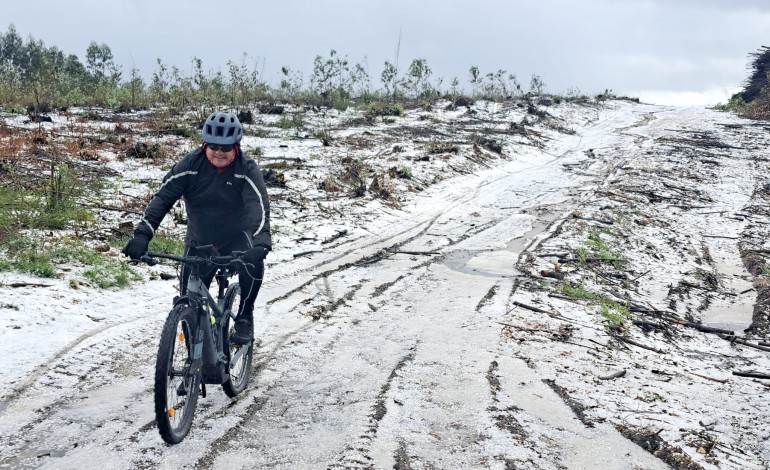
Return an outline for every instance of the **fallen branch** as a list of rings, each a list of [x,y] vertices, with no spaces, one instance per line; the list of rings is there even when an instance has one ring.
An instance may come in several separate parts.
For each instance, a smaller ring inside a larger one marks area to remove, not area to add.
[[[537,307],[525,304],[517,301],[511,302],[516,306],[517,306],[539,313],[543,313],[552,317],[557,318],[564,318],[560,314],[542,309]],[[506,313],[510,312],[512,309],[506,312]]]
[[[298,253],[293,254],[293,257],[296,258],[312,254],[323,252],[320,250],[309,250],[311,251],[306,251]]]
[[[632,320],[632,324],[638,326],[644,330],[647,331],[662,329],[663,325],[653,322],[642,320]]]
[[[435,251],[422,252],[416,251],[402,251],[399,250],[395,251],[391,251],[391,253],[398,254],[419,255],[436,255],[440,254],[439,252]]]
[[[661,354],[667,354],[667,351],[643,344],[629,338],[622,336],[618,335],[614,335],[613,337],[629,344]]]
[[[562,258],[567,256],[571,253],[567,252],[563,252],[559,253],[545,253],[535,254],[535,256],[540,257],[557,257]]]
[[[719,334],[719,337],[728,341],[732,343],[739,344],[757,349],[763,351],[770,352],[770,347],[763,346],[758,344],[751,343],[745,340],[732,335],[723,334]]]
[[[729,335],[734,335],[734,331],[718,328],[705,326],[699,323],[690,322],[688,321],[681,320],[676,322],[677,323],[697,330],[702,332],[709,333]]]
[[[627,260],[616,258],[607,258],[589,257],[584,258],[560,258],[557,260],[559,263],[584,262],[624,262]]]
[[[556,293],[549,293],[548,296],[554,298],[566,300],[576,303],[581,304],[580,300],[576,298]]]
[[[46,284],[33,283],[21,282],[17,282],[8,284],[8,285],[13,288],[26,287],[52,287],[52,285]]]
[[[692,372],[688,372],[692,375],[694,375],[701,378],[713,381],[720,383],[727,383],[728,381],[729,380],[723,379],[719,379],[711,377],[696,373]]]
[[[733,371],[732,374],[737,376],[754,378],[763,379],[770,379],[770,374],[757,372],[755,371],[745,371],[747,372],[739,371]]]

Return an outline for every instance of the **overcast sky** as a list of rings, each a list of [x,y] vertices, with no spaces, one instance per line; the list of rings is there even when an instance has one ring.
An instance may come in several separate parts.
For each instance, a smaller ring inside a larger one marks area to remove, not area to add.
[[[189,71],[192,57],[201,58],[205,70],[225,70],[228,59],[240,63],[244,53],[263,67],[265,80],[277,85],[282,65],[309,75],[316,55],[327,57],[331,49],[367,67],[374,87],[381,88],[379,77],[385,61],[395,62],[400,35],[399,64],[403,70],[414,58],[426,59],[434,78],[443,77],[445,86],[456,76],[467,91],[470,65],[476,65],[483,74],[501,69],[516,75],[526,91],[533,73],[544,79],[547,93],[564,93],[572,89],[591,95],[607,89],[662,104],[712,104],[725,101],[741,85],[748,73],[749,54],[770,43],[770,0],[281,0],[266,2],[251,0],[40,0],[33,9],[27,2],[4,2],[0,16],[5,22],[3,33],[12,23],[23,38],[33,37],[83,59],[90,41],[108,44],[125,75],[134,65],[147,77],[157,70],[156,59]]]

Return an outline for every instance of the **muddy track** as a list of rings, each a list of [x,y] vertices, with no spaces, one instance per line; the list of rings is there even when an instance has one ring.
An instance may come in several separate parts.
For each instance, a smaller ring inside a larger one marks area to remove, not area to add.
[[[350,262],[318,274],[301,285],[270,301],[272,311],[278,308],[282,302],[298,305],[297,299],[310,296],[320,282],[326,294],[322,295],[324,303],[331,301],[328,291],[351,292],[338,285],[338,278],[344,277],[347,271],[358,270],[363,274],[353,277],[364,280],[354,287],[357,293],[369,292],[368,298],[357,297],[356,304],[363,304],[383,295],[393,299],[394,293],[387,293],[395,285],[413,285],[416,280],[402,274],[395,276],[393,280],[373,285],[365,273],[367,269],[388,270],[386,260],[393,258],[379,253],[358,262]],[[414,352],[407,354],[408,361],[400,361],[398,366],[388,375],[378,394],[374,396],[370,406],[371,412],[362,418],[370,424],[362,426],[368,430],[359,436],[356,444],[347,444],[337,464],[330,465],[345,468],[371,465],[370,444],[376,437],[379,422],[387,415],[388,406],[385,397],[397,372],[407,362],[414,361]],[[317,345],[314,350],[320,347],[318,361],[325,362],[322,358],[328,354],[338,354],[338,341],[342,338],[350,338],[349,325],[355,326],[371,320],[359,313],[352,313],[348,307],[344,312],[334,311],[326,324],[308,328],[306,337],[293,336],[291,342],[282,344],[289,349],[298,349],[307,341],[319,342],[321,330],[343,329],[324,342],[325,346]],[[265,414],[270,415],[270,410],[260,407],[260,416],[241,416],[247,421],[252,420],[252,424],[242,423],[238,432],[229,431],[211,447],[205,459],[205,467],[214,466],[214,455],[244,452],[239,444],[255,432],[258,422],[267,419]],[[416,234],[385,249],[391,252],[410,244],[420,245],[420,238],[426,236],[440,217],[446,215],[449,209],[445,209],[442,213],[435,217]],[[439,252],[450,250],[460,243],[494,226],[496,222],[492,221],[471,230],[442,246]],[[440,255],[424,261],[412,261],[408,263],[416,267],[439,265],[444,261],[444,257]],[[492,286],[475,308],[477,312],[493,299],[498,286]],[[408,445],[401,439],[401,443],[393,458],[407,458]],[[470,199],[477,198],[481,191],[477,188]],[[502,418],[498,416],[500,424],[513,418]],[[277,352],[274,348],[270,355],[276,356]],[[288,351],[283,352],[284,361]],[[490,410],[496,414],[500,410]],[[280,411],[282,417],[286,411]],[[414,267],[408,270],[413,273]],[[403,259],[397,261],[403,264]]]
[[[576,137],[541,161],[518,169],[499,169],[447,196],[434,210],[402,214],[399,229],[389,228],[372,237],[330,246],[326,253],[276,267],[261,295],[266,308],[250,386],[237,400],[228,400],[212,386],[206,399],[201,399],[190,436],[181,444],[169,448],[160,442],[151,415],[151,374],[155,349],[153,341],[163,319],[161,313],[123,323],[125,334],[114,335],[115,325],[86,334],[55,355],[50,373],[70,377],[73,386],[65,391],[46,388],[49,373],[40,372],[25,381],[25,387],[52,396],[21,428],[4,427],[12,457],[1,462],[21,467],[69,461],[94,450],[107,451],[116,467],[152,468],[163,465],[217,468],[242,458],[258,466],[290,467],[293,462],[342,468],[397,466],[463,466],[485,456],[512,466],[529,461],[537,468],[549,468],[547,461],[561,461],[560,450],[536,453],[553,443],[510,397],[511,384],[494,382],[514,368],[508,363],[504,371],[497,369],[500,324],[489,323],[491,317],[507,309],[508,296],[499,293],[515,291],[513,263],[551,231],[591,193],[574,191],[578,183],[604,186],[623,162],[601,157],[588,162],[595,177],[570,175],[570,164],[583,162],[589,144]],[[80,402],[102,407],[125,403],[111,418],[83,420]],[[487,434],[511,443],[525,443],[521,456],[486,448]],[[6,408],[25,406],[35,398],[32,392],[7,399]],[[528,172],[546,169],[552,174],[533,189]],[[473,398],[467,411],[457,405],[459,391],[467,391]],[[463,450],[453,457],[440,450],[447,445]],[[134,370],[124,370],[132,359],[140,363]],[[435,305],[425,305],[424,298],[435,298]]]

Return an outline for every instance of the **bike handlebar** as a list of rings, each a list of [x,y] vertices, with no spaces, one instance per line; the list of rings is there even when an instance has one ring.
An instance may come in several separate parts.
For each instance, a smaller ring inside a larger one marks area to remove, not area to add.
[[[138,260],[152,266],[158,263],[156,258],[167,259],[183,264],[203,266],[231,266],[236,267],[244,263],[240,258],[246,251],[234,251],[231,255],[203,257],[197,256],[179,256],[161,253],[157,253],[149,252],[144,255]]]

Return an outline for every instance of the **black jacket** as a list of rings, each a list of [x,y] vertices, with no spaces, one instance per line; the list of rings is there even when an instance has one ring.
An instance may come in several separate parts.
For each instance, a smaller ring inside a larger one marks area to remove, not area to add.
[[[180,159],[163,179],[163,184],[153,197],[135,231],[135,235],[143,235],[151,239],[161,222],[177,200],[184,198],[188,221],[185,242],[189,247],[211,244],[220,246],[246,234],[249,238],[252,246],[261,246],[272,249],[269,219],[269,202],[262,173],[255,161],[239,152],[234,161],[221,172],[208,161],[201,147]]]

